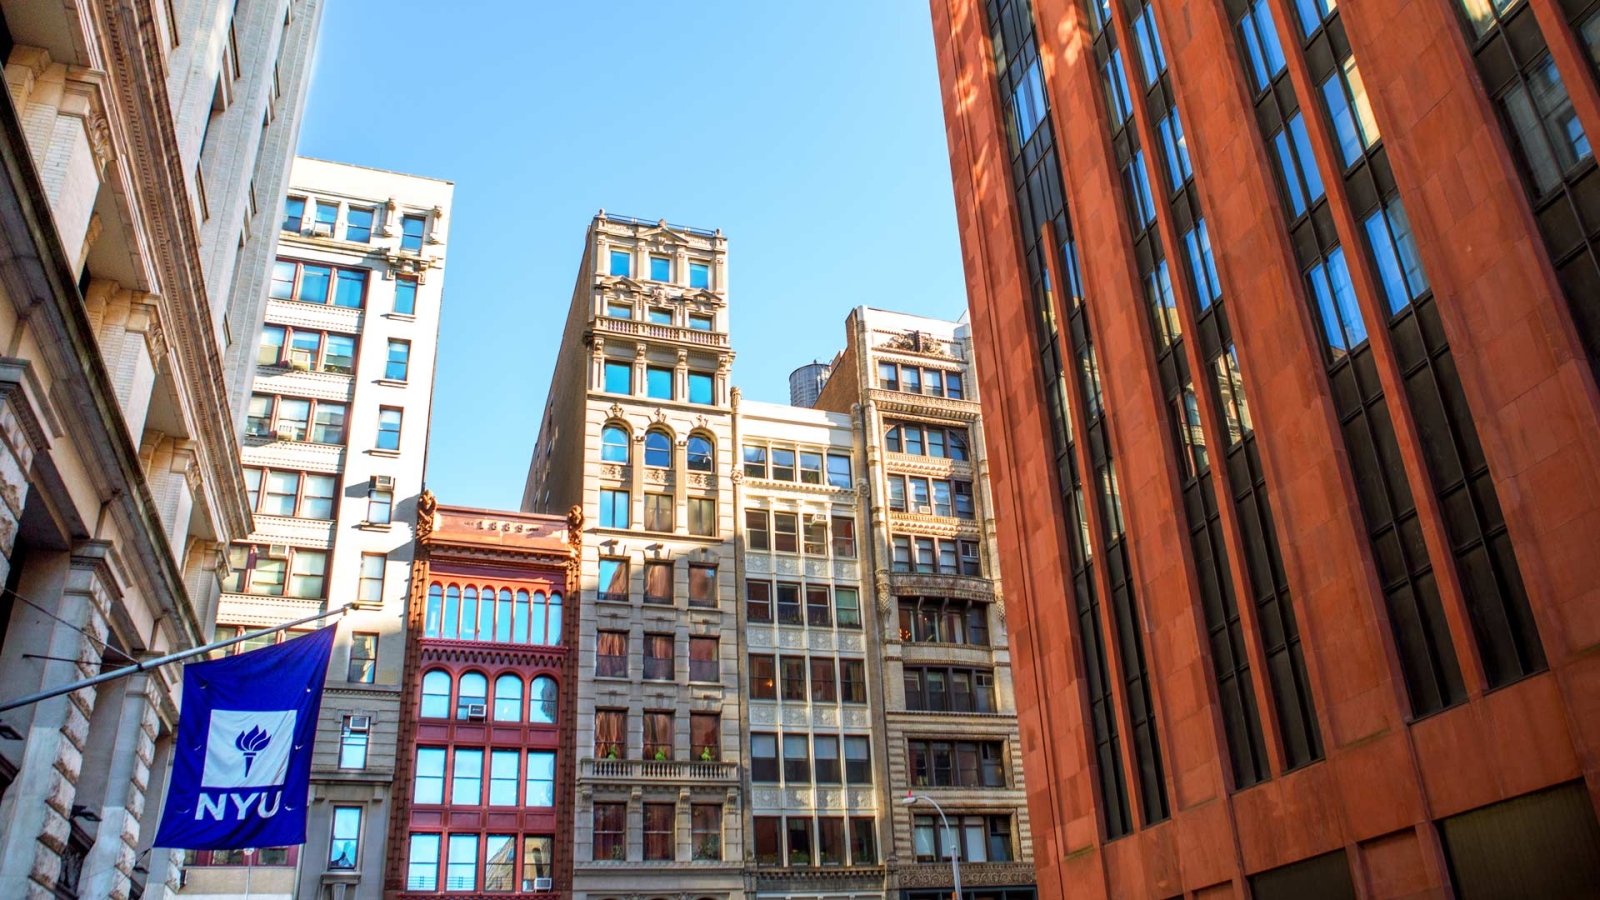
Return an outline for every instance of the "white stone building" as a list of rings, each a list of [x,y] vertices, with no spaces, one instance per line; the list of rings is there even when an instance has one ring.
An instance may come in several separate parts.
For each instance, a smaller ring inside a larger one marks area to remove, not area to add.
[[[256,529],[230,548],[230,570],[216,618],[219,638],[355,603],[359,607],[342,619],[329,670],[313,768],[308,840],[302,848],[191,852],[185,895],[213,897],[242,893],[248,871],[251,897],[291,896],[307,898],[365,900],[382,894],[404,655],[404,617],[412,563],[416,504],[422,491],[452,189],[451,182],[297,157],[287,189],[278,254],[271,267],[265,316],[252,357],[254,384],[247,396],[241,462]]]
[[[200,644],[210,639],[227,544],[249,532],[251,520],[236,434],[248,378],[236,360],[261,320],[266,298],[247,272],[275,251],[282,188],[297,135],[321,11],[321,0],[202,0],[64,4],[0,0],[7,97],[0,110],[0,367],[0,567],[0,682],[8,698],[62,686],[109,667]],[[83,690],[0,714],[0,897],[168,897],[180,883],[176,853],[149,852],[180,700],[176,668]]]
[[[884,874],[878,848],[888,840],[882,745],[875,742],[873,722],[882,718],[882,684],[868,674],[877,624],[860,585],[866,547],[859,541],[861,456],[848,414],[735,399],[735,433],[741,461],[734,488],[740,527],[740,633],[747,715],[743,738],[749,785],[746,862],[757,897],[863,899],[883,896]]]
[[[729,379],[727,244],[721,233],[602,214],[589,227],[574,294],[523,499],[523,510],[559,514],[578,504],[585,514],[581,586],[567,598],[578,652],[577,781],[573,836],[573,900],[604,900],[635,895],[740,898],[744,890],[740,773],[741,743],[733,491],[734,456]]]

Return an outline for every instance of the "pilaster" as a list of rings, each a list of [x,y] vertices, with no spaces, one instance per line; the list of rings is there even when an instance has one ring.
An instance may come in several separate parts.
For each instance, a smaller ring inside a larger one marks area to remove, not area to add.
[[[155,757],[160,722],[154,695],[166,687],[158,676],[144,672],[101,688],[97,711],[89,737],[89,762],[102,769],[93,776],[103,779],[103,793],[95,807],[101,819],[93,847],[86,858],[80,892],[82,896],[125,900],[129,897]]]

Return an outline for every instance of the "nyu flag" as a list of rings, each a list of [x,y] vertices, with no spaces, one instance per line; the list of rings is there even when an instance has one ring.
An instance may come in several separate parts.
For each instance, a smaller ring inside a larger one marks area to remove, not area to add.
[[[185,849],[232,849],[297,845],[305,842],[310,769],[320,703],[336,626],[330,626],[291,641],[228,658],[186,665],[175,762],[155,846]]]

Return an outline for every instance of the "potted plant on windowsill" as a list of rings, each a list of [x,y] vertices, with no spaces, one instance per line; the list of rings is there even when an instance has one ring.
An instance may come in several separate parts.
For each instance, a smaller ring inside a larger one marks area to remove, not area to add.
[[[710,762],[715,761],[716,758],[710,747],[707,747],[702,749],[700,756],[700,760],[704,762]]]
[[[809,866],[810,862],[806,853],[801,850],[791,850],[789,854],[789,866]]]
[[[606,748],[604,758],[610,760],[615,760],[619,758],[618,748],[614,745],[613,745]]]
[[[658,749],[655,754],[654,759],[657,761],[667,761],[669,758],[665,750]]]
[[[715,837],[707,837],[702,839],[696,851],[695,858],[699,860],[721,860],[720,840]]]

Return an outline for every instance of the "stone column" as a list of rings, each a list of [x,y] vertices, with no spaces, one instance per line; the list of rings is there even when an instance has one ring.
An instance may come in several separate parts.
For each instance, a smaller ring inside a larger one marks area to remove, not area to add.
[[[51,900],[67,842],[90,723],[97,697],[96,689],[88,688],[34,704],[29,712],[24,749],[17,776],[0,806],[0,820],[9,824],[0,839],[0,897]],[[47,659],[4,658],[0,680],[19,695],[66,684],[99,674],[110,604],[120,598],[108,561],[112,545],[104,541],[85,541],[66,559],[39,558],[37,568],[32,556],[19,592],[52,610],[56,618],[24,613],[14,617],[9,645],[25,647]]]
[[[137,443],[143,434],[158,370],[167,350],[155,295],[126,289],[114,282],[96,279],[91,284],[85,299],[101,353],[109,374],[131,438]]]
[[[159,674],[142,673],[102,686],[89,737],[85,772],[80,788],[83,804],[97,808],[101,819],[93,846],[86,859],[80,890],[81,896],[127,900],[139,845],[160,722],[154,697],[166,687]],[[90,782],[101,789],[99,798],[90,798]]]
[[[674,370],[674,384],[672,394],[672,399],[678,402],[688,402],[688,351],[680,348],[677,353],[677,358]]]

